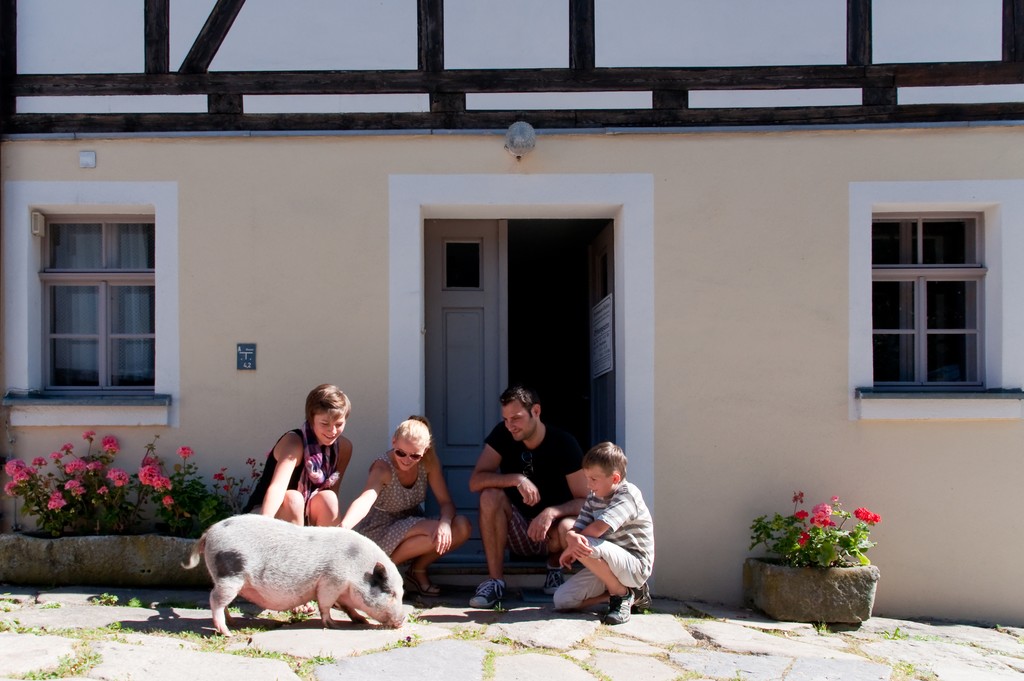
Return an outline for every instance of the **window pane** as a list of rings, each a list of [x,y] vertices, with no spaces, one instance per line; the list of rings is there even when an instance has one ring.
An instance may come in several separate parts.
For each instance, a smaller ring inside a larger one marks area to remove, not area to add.
[[[954,220],[956,221],[928,221],[923,224],[923,264],[966,264],[976,262],[974,244],[974,221]]]
[[[872,264],[899,264],[899,242],[900,226],[898,222],[874,222],[872,232]]]
[[[112,341],[111,353],[112,365],[111,385],[120,387],[149,386],[154,386],[154,362],[155,342],[151,339],[124,339]]]
[[[445,242],[445,288],[480,288],[480,242]]]
[[[94,340],[62,339],[52,339],[51,344],[51,366],[52,384],[56,386],[98,386],[99,379],[98,364],[98,342]]]
[[[55,334],[93,335],[98,333],[98,305],[99,299],[98,286],[52,286],[51,291],[51,307],[50,333]]]
[[[872,265],[916,264],[916,235],[915,224],[911,222],[889,221],[875,221],[872,228]]]
[[[98,269],[103,267],[102,234],[102,224],[93,224],[66,223],[49,225],[50,241],[50,267],[56,269]]]
[[[155,288],[151,286],[111,286],[110,324],[111,334],[152,334],[155,330],[154,305]]]
[[[913,382],[915,378],[915,336],[911,334],[875,334],[873,338],[873,355],[874,377],[875,382]]]
[[[927,341],[927,369],[929,382],[977,382],[977,337],[973,334],[929,334]]]
[[[873,328],[877,330],[886,329],[914,329],[914,282],[908,281],[886,281],[872,283]]]
[[[115,233],[115,250],[112,267],[120,269],[153,269],[155,261],[155,241],[153,224],[118,224],[111,226]]]
[[[977,283],[972,281],[933,281],[927,283],[927,329],[977,329],[976,315]]]

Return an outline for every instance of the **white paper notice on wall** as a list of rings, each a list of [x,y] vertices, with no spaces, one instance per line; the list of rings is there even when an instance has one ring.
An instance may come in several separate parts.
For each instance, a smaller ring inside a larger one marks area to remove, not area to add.
[[[591,364],[592,378],[596,378],[613,370],[614,366],[614,358],[613,343],[614,337],[613,328],[613,296],[609,294],[592,308],[591,317]]]

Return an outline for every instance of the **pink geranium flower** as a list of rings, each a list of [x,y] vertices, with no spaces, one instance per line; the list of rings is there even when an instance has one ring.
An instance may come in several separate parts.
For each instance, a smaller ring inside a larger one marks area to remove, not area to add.
[[[87,464],[80,459],[74,459],[65,465],[64,469],[66,474],[73,475],[81,472],[87,469]]]
[[[48,502],[47,507],[50,510],[57,510],[67,505],[66,501],[60,492],[54,491],[51,495]]]
[[[91,442],[96,434],[94,430],[88,430],[82,433],[82,439]]]
[[[177,452],[178,456],[184,460],[186,460],[195,454],[192,448],[185,446],[181,446]]]
[[[130,477],[126,471],[112,467],[107,474],[107,479],[111,480],[115,487],[123,487],[130,481]]]

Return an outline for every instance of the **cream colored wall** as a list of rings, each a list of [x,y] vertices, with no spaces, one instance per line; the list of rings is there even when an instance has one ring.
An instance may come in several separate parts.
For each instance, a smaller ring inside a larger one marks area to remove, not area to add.
[[[838,494],[850,509],[863,504],[884,516],[871,557],[882,570],[876,613],[892,615],[932,615],[1024,624],[1024,589],[1018,577],[1024,524],[1013,503],[1024,471],[1022,422],[853,422],[847,416],[849,183],[862,181],[1021,178],[1024,174],[1024,127],[913,130],[540,136],[536,151],[518,164],[503,150],[500,135],[173,138],[152,140],[8,141],[3,144],[3,180],[176,181],[179,187],[181,372],[180,427],[172,429],[112,429],[135,455],[156,431],[165,457],[181,443],[194,447],[207,471],[262,456],[281,432],[300,423],[305,392],[321,381],[337,382],[355,404],[347,432],[357,451],[343,488],[343,504],[361,488],[367,464],[387,444],[388,178],[391,174],[651,173],[655,177],[655,515],[658,546],[655,592],[736,603],[752,517],[788,509],[791,493],[799,488],[814,502]],[[80,429],[16,429],[14,455],[31,457],[79,439]],[[258,343],[258,372],[235,371],[235,342]],[[78,169],[77,151],[96,150],[97,169]]]

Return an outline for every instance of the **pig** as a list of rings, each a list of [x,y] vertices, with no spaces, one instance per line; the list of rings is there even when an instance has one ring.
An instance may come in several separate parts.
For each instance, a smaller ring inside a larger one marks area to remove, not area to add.
[[[226,608],[238,595],[263,608],[284,612],[316,599],[323,627],[335,627],[340,623],[331,617],[331,607],[336,604],[355,622],[367,623],[357,610],[362,611],[380,623],[393,628],[401,627],[405,618],[403,607],[403,580],[396,566],[376,543],[354,531],[337,527],[304,527],[254,514],[229,517],[209,527],[195,544],[189,557],[181,566],[187,569],[195,568],[202,554],[213,582],[210,605],[216,630],[226,636],[230,635],[226,620]]]

